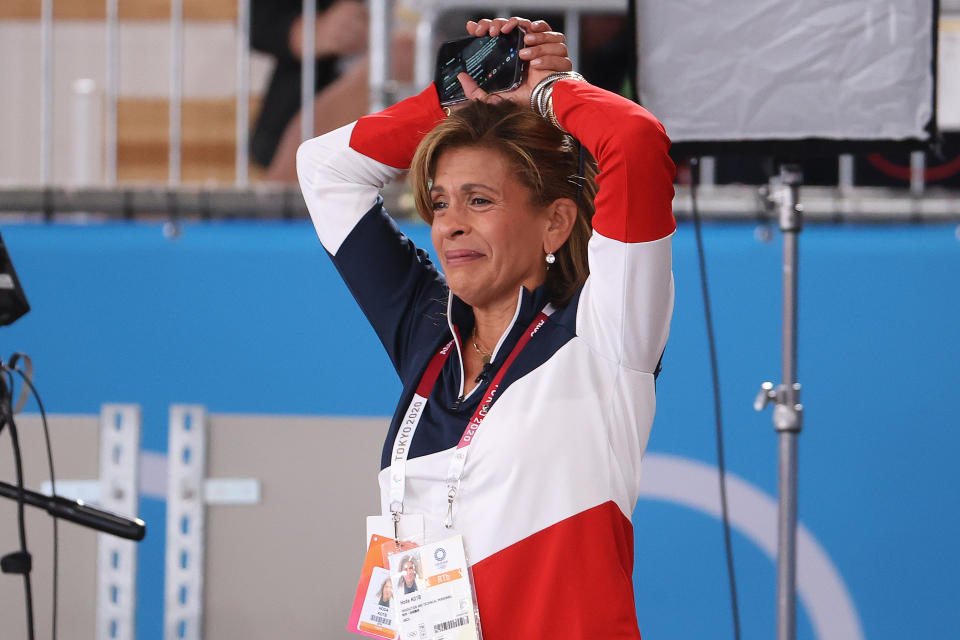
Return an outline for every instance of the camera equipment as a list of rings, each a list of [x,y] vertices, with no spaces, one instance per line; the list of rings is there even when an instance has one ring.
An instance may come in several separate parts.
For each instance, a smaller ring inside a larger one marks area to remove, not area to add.
[[[905,0],[895,3],[874,0],[806,0],[802,2],[737,0],[715,3],[686,0],[663,2],[629,0],[636,20],[637,46],[636,85],[640,101],[661,120],[673,142],[672,155],[686,157],[719,153],[773,155],[783,159],[809,155],[923,148],[936,135],[936,44],[938,8],[937,0]],[[780,175],[771,179],[767,194],[783,234],[782,382],[763,384],[754,405],[759,411],[771,402],[779,449],[779,514],[778,519],[777,640],[794,640],[796,631],[797,439],[802,427],[803,408],[796,379],[798,243],[803,220],[799,194],[802,175],[796,165],[781,162]]]
[[[30,308],[18,278],[7,250],[0,235],[0,326],[9,325],[28,312]]]
[[[15,418],[25,402],[27,388],[33,392],[40,409],[47,441],[52,486],[53,472],[52,455],[50,454],[45,412],[31,380],[32,368],[29,357],[18,352],[6,363],[0,361],[0,433],[8,426],[13,447],[16,476],[16,485],[0,482],[0,497],[17,501],[19,549],[0,558],[0,571],[5,574],[18,574],[23,577],[25,596],[28,638],[34,639],[34,628],[31,579],[32,557],[27,548],[24,509],[26,505],[45,509],[54,519],[54,630],[56,626],[56,588],[57,544],[56,519],[62,518],[92,529],[135,541],[142,540],[145,534],[145,523],[138,519],[129,519],[59,495],[46,496],[29,490],[24,487],[22,462]],[[30,308],[6,248],[0,236],[0,326],[11,324],[28,312]],[[23,396],[15,407],[13,403],[13,372],[22,375],[25,387]],[[17,363],[23,359],[26,370],[19,368]],[[9,375],[10,385],[5,378]]]
[[[672,2],[637,2],[637,84],[641,103],[662,120],[677,152],[687,156],[724,152],[735,154],[764,153],[780,156],[852,152],[923,146],[935,131],[935,89],[937,10],[932,0],[906,0],[896,3],[873,0],[848,0],[839,4],[832,0],[772,0],[761,5],[751,0],[730,0],[719,4],[680,0]]]

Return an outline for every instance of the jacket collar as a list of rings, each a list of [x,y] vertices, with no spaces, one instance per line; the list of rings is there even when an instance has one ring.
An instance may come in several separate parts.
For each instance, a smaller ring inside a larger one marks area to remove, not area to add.
[[[542,285],[531,291],[521,286],[518,291],[517,304],[513,319],[500,338],[491,357],[491,364],[497,368],[516,343],[523,331],[545,307],[548,302],[547,286]],[[450,292],[448,296],[447,313],[448,325],[456,343],[460,362],[461,383],[459,396],[463,397],[464,373],[462,352],[464,347],[463,343],[473,332],[475,321],[472,307]]]

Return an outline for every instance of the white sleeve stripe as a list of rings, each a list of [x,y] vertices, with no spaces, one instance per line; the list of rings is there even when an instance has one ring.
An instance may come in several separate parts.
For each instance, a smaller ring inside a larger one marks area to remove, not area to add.
[[[375,203],[380,189],[403,172],[361,154],[348,146],[355,122],[300,144],[297,154],[297,171],[302,193],[320,241],[331,254],[336,254],[343,242],[360,219]]]
[[[660,239],[639,243],[625,243],[605,237],[595,231],[589,243],[590,274],[582,291],[577,312],[577,333],[600,355],[637,371],[653,372],[665,345],[669,329],[674,297],[671,257],[672,234]]]

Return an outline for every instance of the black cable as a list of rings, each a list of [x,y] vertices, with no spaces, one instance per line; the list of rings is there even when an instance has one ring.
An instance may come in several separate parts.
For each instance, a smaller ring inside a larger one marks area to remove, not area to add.
[[[628,98],[640,105],[638,81],[638,43],[637,4],[636,0],[628,0],[627,12],[628,30],[628,42],[629,52],[627,60],[627,72],[629,75],[629,93]]]
[[[701,221],[697,204],[697,195],[699,162],[699,158],[691,158],[690,163],[692,212],[696,242],[709,350],[713,389],[717,453],[719,476],[722,521],[735,640],[740,640],[740,628],[739,611],[730,526],[729,520],[725,476],[725,461],[720,386],[716,350],[702,236]]]
[[[37,403],[40,413],[45,440],[52,497],[57,497],[51,441],[43,403],[32,381],[25,372],[16,365],[15,360],[11,360],[11,367],[18,373],[29,388]],[[52,617],[52,640],[56,640],[57,636],[58,604],[58,561],[59,553],[58,530],[58,517],[52,516],[53,536]]]
[[[12,397],[13,393],[13,376],[4,366],[4,372],[9,379],[9,384],[2,399],[3,405],[0,409],[3,414],[0,420],[4,420],[9,427],[13,449],[14,460],[18,492],[17,504],[18,520],[18,528],[21,560],[24,564],[22,573],[24,583],[27,623],[28,640],[34,640],[34,627],[32,593],[32,587],[30,577],[30,562],[26,538],[24,512],[24,489],[22,460],[17,431],[13,415]]]

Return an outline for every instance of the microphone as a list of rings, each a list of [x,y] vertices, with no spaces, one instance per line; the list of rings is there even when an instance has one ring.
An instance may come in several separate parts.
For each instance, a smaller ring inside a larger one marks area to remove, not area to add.
[[[36,507],[45,509],[52,516],[73,522],[92,529],[123,538],[138,541],[144,538],[146,525],[141,519],[131,519],[88,505],[81,501],[58,496],[50,496],[24,489],[24,503]],[[18,499],[19,491],[16,486],[0,481],[0,495],[14,500]]]

